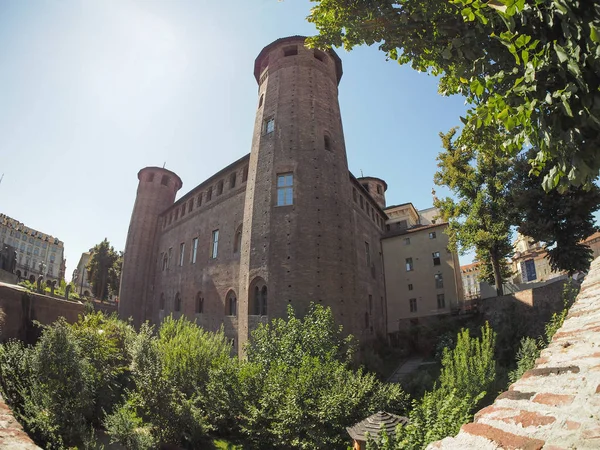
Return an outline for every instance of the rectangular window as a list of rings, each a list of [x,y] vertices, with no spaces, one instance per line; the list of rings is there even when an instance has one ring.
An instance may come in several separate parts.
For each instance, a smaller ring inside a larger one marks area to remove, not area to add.
[[[236,184],[236,178],[237,176],[235,172],[230,175],[230,189],[231,189],[235,188]]]
[[[196,263],[197,254],[198,242],[198,238],[194,238],[192,242],[192,249],[191,262],[192,264]]]
[[[443,294],[438,294],[437,297],[437,303],[438,309],[444,309],[445,307],[445,295]]]
[[[279,174],[277,177],[277,206],[284,206],[293,204],[293,173],[288,173],[286,174]]]
[[[212,197],[212,187],[209,187],[207,191],[206,199],[207,203],[209,201],[211,201]]]
[[[353,199],[356,204],[358,200],[357,199],[358,195],[357,197],[357,192],[355,188],[353,188]]]
[[[197,198],[197,207],[200,207],[202,204],[202,193],[200,193]]]
[[[218,196],[222,194],[223,192],[224,183],[222,180],[218,182],[217,186],[217,190],[216,195]]]
[[[161,180],[161,184],[166,186],[167,185],[168,185],[169,180],[170,182],[169,176],[165,175],[163,175]]]
[[[185,243],[181,243],[180,246],[180,253],[179,262],[179,266],[183,266],[184,260],[185,247]]]
[[[174,220],[177,221],[179,216],[179,208],[175,209],[175,211]]]
[[[402,220],[398,222],[397,223],[397,228],[404,230],[408,228],[408,224],[407,220]]]
[[[219,229],[212,231],[212,239],[211,254],[211,258],[217,258],[218,250]]]
[[[193,199],[188,202],[188,212],[191,212],[193,208]]]
[[[417,300],[416,298],[413,298],[409,299],[410,312],[417,312]]]
[[[172,256],[172,246],[168,251],[167,268],[168,269],[170,268]]]
[[[371,265],[370,247],[368,242],[365,242],[365,246],[366,262],[368,267],[372,266]]]
[[[406,271],[413,271],[413,262],[412,258],[406,258]]]
[[[444,287],[443,282],[443,277],[441,273],[437,273],[439,274],[435,274],[435,285],[437,289],[440,289]]]
[[[432,239],[436,239],[436,232],[430,232],[429,234],[429,238]]]
[[[183,204],[181,208],[181,216],[183,217],[185,215],[186,211],[186,204]]]
[[[408,284],[408,290],[411,291],[413,290],[413,284]]]
[[[364,209],[364,200],[362,196],[360,198],[360,205],[361,209]]]
[[[248,177],[248,166],[245,166],[243,170],[242,177],[242,182],[246,182]]]
[[[432,254],[433,262],[434,266],[438,266],[441,265],[440,254],[439,252],[433,252]]]
[[[331,140],[329,136],[328,135],[324,135],[324,146],[325,150],[330,151],[331,151]]]
[[[411,242],[409,237],[408,237],[404,239],[404,244],[406,245],[410,245]]]
[[[268,134],[274,131],[274,118],[267,118],[269,119],[265,119],[263,125],[263,134]]]
[[[292,46],[289,46],[284,48],[284,55],[285,57],[297,55],[298,53],[298,49],[296,45]]]

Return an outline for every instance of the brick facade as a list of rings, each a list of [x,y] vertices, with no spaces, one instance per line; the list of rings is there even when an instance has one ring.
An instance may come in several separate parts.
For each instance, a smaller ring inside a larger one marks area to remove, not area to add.
[[[277,40],[263,49],[256,60],[254,74],[258,84],[257,109],[250,153],[206,180],[174,203],[174,197],[182,183],[176,175],[159,168],[144,168],[138,175],[140,181],[126,244],[120,294],[119,315],[124,318],[132,316],[136,325],[148,320],[157,323],[169,314],[184,314],[209,330],[218,330],[221,324],[238,349],[247,340],[250,331],[259,323],[275,317],[284,317],[289,304],[302,316],[312,301],[331,307],[336,320],[346,331],[364,341],[386,333],[386,307],[381,239],[387,217],[381,206],[386,204],[383,193],[373,196],[349,173],[338,99],[338,84],[342,75],[341,61],[334,51],[324,52],[305,48],[304,37],[295,36]],[[164,174],[171,178],[166,187],[160,184]],[[291,183],[291,190],[280,189],[279,183]],[[372,178],[382,186],[387,187],[383,180]],[[212,241],[218,230],[218,245]]]

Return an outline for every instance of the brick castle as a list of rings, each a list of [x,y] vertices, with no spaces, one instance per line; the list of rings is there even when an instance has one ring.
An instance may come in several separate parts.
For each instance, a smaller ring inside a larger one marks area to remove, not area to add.
[[[337,322],[362,341],[387,334],[385,281],[383,267],[382,238],[386,232],[385,193],[387,186],[383,180],[372,177],[357,179],[349,172],[338,98],[338,84],[342,76],[342,62],[333,50],[326,52],[305,48],[303,36],[293,36],[276,40],[264,48],[255,60],[254,75],[258,84],[257,109],[250,153],[207,179],[175,202],[182,181],[175,173],[160,167],[146,167],[138,173],[139,183],[125,248],[120,294],[119,315],[124,318],[132,317],[136,326],[147,320],[157,323],[169,314],[187,316],[209,330],[217,330],[222,326],[238,351],[258,323],[277,317],[285,317],[288,304],[301,316],[313,301],[330,307]]]

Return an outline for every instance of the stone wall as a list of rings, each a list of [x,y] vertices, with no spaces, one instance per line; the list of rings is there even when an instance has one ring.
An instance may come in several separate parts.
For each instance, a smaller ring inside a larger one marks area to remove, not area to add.
[[[40,330],[32,325],[34,320],[44,324],[50,324],[56,321],[59,317],[63,317],[70,323],[74,323],[84,311],[85,307],[83,303],[32,293],[19,286],[0,283],[0,308],[5,314],[0,336],[2,340],[13,338],[28,341],[35,340]],[[108,313],[116,312],[116,307],[106,304],[102,305],[98,304],[96,308]]]
[[[499,329],[509,323],[511,331],[517,335],[525,335],[535,337],[544,334],[544,327],[554,313],[563,309],[563,291],[565,280],[558,280],[554,282],[539,287],[520,291],[499,297],[488,298],[481,301],[481,311],[484,317],[494,329]]]
[[[10,272],[0,269],[0,282],[11,284],[16,284],[18,281],[18,276]]]
[[[600,258],[595,260],[582,285],[581,290],[563,325],[554,336],[548,348],[542,351],[533,370],[528,371],[493,403],[476,414],[473,422],[464,425],[458,435],[430,444],[427,449],[498,449],[529,449],[533,450],[586,449],[600,449]],[[536,296],[535,289],[532,301],[535,306]],[[529,298],[522,298],[527,305]]]

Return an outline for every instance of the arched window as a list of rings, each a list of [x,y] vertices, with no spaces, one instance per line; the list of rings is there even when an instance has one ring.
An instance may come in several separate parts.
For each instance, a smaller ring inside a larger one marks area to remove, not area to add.
[[[237,297],[234,291],[229,291],[226,297],[226,314],[230,316],[236,316],[237,314]]]
[[[159,303],[159,310],[164,311],[165,307],[165,298],[164,293],[161,293]]]
[[[175,298],[174,311],[177,312],[181,311],[181,297],[179,292],[177,292]]]
[[[198,292],[196,296],[195,310],[196,314],[200,314],[204,313],[204,299],[201,292]]]
[[[234,253],[238,253],[239,252],[241,247],[242,231],[242,225],[240,225],[237,229],[234,238],[234,245],[233,249]]]
[[[262,287],[261,292],[261,315],[266,316],[267,314],[267,287],[266,285]]]
[[[251,309],[250,307],[249,310],[250,314],[255,315],[259,315],[266,316],[268,311],[267,304],[267,287],[265,281],[261,278],[257,278],[251,283],[249,291]]]
[[[168,256],[167,252],[165,252],[163,258],[162,265],[162,269],[164,272],[168,266]]]

